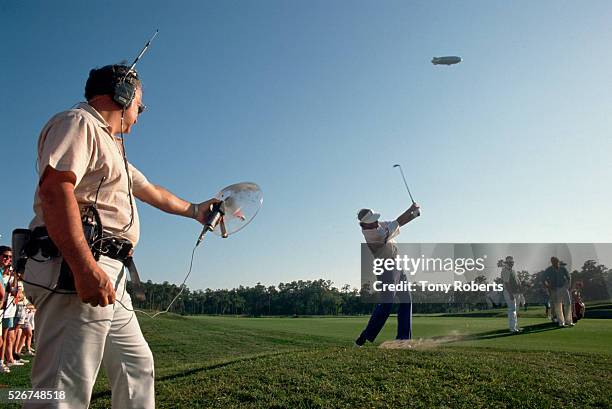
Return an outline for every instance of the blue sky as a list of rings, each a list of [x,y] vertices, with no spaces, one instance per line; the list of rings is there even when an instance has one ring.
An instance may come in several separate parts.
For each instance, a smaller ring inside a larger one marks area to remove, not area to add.
[[[83,85],[91,68],[134,58],[156,27],[161,32],[137,68],[144,82],[144,101],[149,108],[126,140],[129,159],[152,181],[191,201],[208,199],[226,185],[241,181],[256,181],[264,191],[264,208],[249,227],[225,241],[215,237],[197,250],[190,288],[223,288],[262,283],[272,285],[296,279],[330,278],[337,285],[359,283],[359,244],[362,238],[354,216],[360,207],[372,207],[392,219],[411,204],[394,164],[401,162],[414,195],[423,208],[423,216],[405,228],[399,239],[409,242],[612,242],[611,192],[612,56],[608,50],[612,39],[612,4],[604,0],[581,3],[567,1],[513,2],[469,1],[239,1],[141,2],[11,1],[0,4],[3,64],[0,78],[4,199],[0,203],[0,243],[9,244],[11,229],[29,224],[35,181],[36,136],[49,117],[83,99]],[[182,282],[199,228],[193,221],[169,216],[140,203],[142,230],[136,260],[144,280]],[[432,66],[432,56],[462,55],[464,63],[450,67]]]

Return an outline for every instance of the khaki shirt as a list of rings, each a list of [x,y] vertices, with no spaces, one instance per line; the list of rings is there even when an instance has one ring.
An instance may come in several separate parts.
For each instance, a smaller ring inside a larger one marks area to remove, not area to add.
[[[132,194],[133,206],[133,225],[125,232],[121,231],[129,224],[131,215],[128,185],[120,138],[111,135],[109,126],[101,115],[87,103],[81,103],[75,108],[58,114],[51,118],[41,131],[38,143],[38,169],[40,178],[48,165],[59,171],[71,171],[76,175],[75,196],[80,208],[95,202],[98,187],[104,178],[98,193],[97,206],[105,231],[128,240],[135,246],[139,239],[139,221],[135,198]],[[33,200],[35,216],[30,225],[31,229],[44,224],[38,186]],[[132,181],[132,191],[137,190],[149,183],[145,176],[132,165],[128,164]]]

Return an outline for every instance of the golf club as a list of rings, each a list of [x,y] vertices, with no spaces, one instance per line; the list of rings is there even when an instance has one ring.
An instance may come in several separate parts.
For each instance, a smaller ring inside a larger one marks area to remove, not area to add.
[[[411,199],[413,204],[415,204],[415,202],[412,196],[409,188],[404,174],[401,166],[402,165],[396,164],[392,166],[395,168],[399,168],[400,171],[405,185]]]

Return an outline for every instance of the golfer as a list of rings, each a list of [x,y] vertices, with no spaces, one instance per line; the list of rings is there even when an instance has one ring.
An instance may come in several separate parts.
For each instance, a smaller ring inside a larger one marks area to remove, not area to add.
[[[414,202],[411,207],[399,216],[396,220],[379,222],[380,214],[366,208],[359,211],[357,216],[366,242],[376,258],[378,250],[386,252],[385,258],[395,258],[397,254],[397,248],[394,243],[400,232],[400,228],[420,215],[419,205]],[[394,294],[383,294],[383,302],[377,304],[365,329],[355,341],[355,345],[361,347],[368,341],[373,342],[383,327],[391,312]],[[398,313],[398,327],[396,339],[401,340],[412,339],[412,333],[411,321],[412,315],[412,304],[409,292],[403,292],[404,296],[400,303]],[[383,274],[382,281],[386,283],[396,282],[399,275],[394,271],[387,271]]]

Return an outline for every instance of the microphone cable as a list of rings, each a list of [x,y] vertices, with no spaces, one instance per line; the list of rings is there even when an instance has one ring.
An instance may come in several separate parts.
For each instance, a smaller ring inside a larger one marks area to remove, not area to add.
[[[150,314],[145,311],[133,308],[134,309],[129,308],[118,299],[115,301],[120,304],[123,308],[130,312],[137,312],[145,315],[153,319],[162,314],[168,313],[170,308],[183,292],[187,286],[185,284],[189,277],[192,271],[194,256],[197,244],[193,248],[191,255],[190,263],[187,275],[185,277],[180,287],[179,293],[175,296],[167,307],[164,311],[159,311],[154,314]],[[123,297],[127,289],[127,285],[125,285],[122,296]]]

